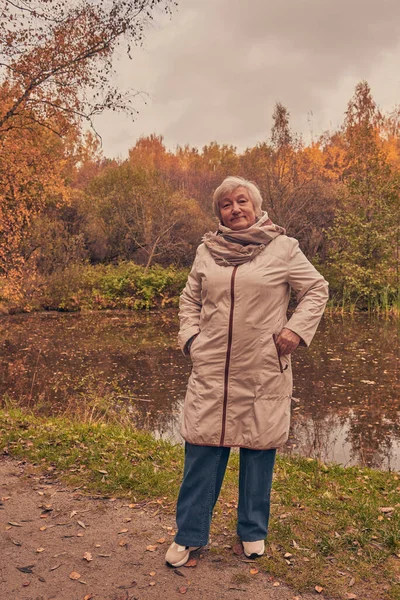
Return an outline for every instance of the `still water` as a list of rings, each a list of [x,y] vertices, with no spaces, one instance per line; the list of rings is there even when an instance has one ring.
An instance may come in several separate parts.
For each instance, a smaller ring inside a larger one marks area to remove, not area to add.
[[[78,410],[88,418],[97,416],[99,397],[109,406],[125,407],[135,424],[165,438],[180,442],[179,427],[180,413],[191,363],[177,349],[176,338],[178,323],[176,310],[146,313],[104,312],[71,314],[45,313],[0,317],[0,398],[3,405],[10,401],[33,409],[40,414],[56,414]],[[310,348],[297,350],[293,355],[294,395],[291,435],[284,452],[296,453],[346,465],[358,464],[381,469],[400,470],[400,322],[359,315],[353,317],[325,317]]]

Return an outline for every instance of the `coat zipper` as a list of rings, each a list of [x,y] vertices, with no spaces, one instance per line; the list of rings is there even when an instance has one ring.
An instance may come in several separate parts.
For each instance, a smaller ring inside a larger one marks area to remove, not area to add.
[[[233,332],[233,325],[234,305],[235,299],[234,286],[236,273],[238,266],[234,266],[231,278],[230,295],[231,304],[230,305],[229,323],[228,330],[228,339],[226,357],[224,377],[224,393],[223,404],[222,425],[220,442],[220,446],[222,446],[224,442],[226,425],[226,420],[228,396],[229,372],[231,352]]]

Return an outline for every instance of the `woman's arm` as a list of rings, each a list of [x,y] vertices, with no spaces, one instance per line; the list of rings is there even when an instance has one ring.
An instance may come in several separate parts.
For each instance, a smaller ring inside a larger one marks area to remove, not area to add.
[[[180,297],[179,308],[180,329],[178,336],[178,342],[181,349],[185,355],[189,355],[188,343],[193,341],[194,337],[200,332],[199,328],[200,314],[202,306],[201,297],[201,278],[197,270],[198,260],[197,254],[191,270],[185,287]]]
[[[309,346],[316,331],[329,297],[328,287],[328,283],[309,261],[300,249],[297,240],[292,239],[293,245],[290,254],[288,264],[288,282],[292,289],[296,291],[298,304],[293,314],[282,331],[282,336],[287,338],[286,343],[288,345],[295,342],[296,338],[285,333],[285,329],[299,336],[301,345]],[[279,347],[279,336],[277,343]]]

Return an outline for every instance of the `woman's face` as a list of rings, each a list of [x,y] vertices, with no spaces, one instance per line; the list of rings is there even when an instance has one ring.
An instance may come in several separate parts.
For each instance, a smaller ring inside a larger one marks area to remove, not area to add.
[[[219,207],[221,218],[223,225],[233,230],[239,230],[247,228],[254,224],[256,221],[256,216],[253,204],[248,191],[245,187],[240,186],[219,201]]]

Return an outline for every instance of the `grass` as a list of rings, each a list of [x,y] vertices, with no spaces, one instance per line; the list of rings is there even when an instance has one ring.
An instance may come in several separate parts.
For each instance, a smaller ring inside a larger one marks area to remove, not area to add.
[[[400,600],[400,482],[397,474],[352,467],[344,468],[298,457],[280,457],[277,462],[272,499],[272,513],[266,555],[259,562],[259,568],[285,581],[299,591],[311,591],[319,585],[327,596],[346,599],[353,593],[359,598],[370,598],[374,600]],[[153,438],[150,434],[132,430],[131,426],[115,422],[77,422],[70,418],[41,418],[14,408],[0,411],[0,445],[12,456],[29,460],[40,468],[90,492],[130,498],[133,502],[160,500],[165,511],[173,511],[183,469],[183,449]],[[212,531],[213,539],[223,538],[225,543],[235,543],[238,455],[232,452],[220,500],[217,506]]]

